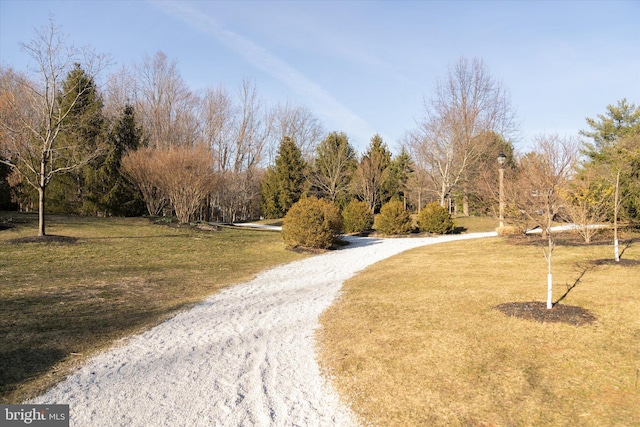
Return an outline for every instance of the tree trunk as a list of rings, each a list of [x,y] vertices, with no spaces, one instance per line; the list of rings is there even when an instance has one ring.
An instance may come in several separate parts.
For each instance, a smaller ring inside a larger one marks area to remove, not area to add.
[[[41,185],[38,189],[39,199],[39,217],[38,236],[45,236],[45,187]]]
[[[553,280],[553,276],[551,272],[548,273],[547,282],[548,287],[547,294],[547,309],[552,309],[553,307],[552,296]],[[549,270],[551,267],[551,261],[549,261]]]
[[[619,188],[620,170],[618,170],[616,180],[615,192],[614,201],[614,249],[615,261],[618,262],[620,261],[619,253],[618,232],[618,227],[617,222],[618,216],[619,192]]]
[[[548,267],[547,283],[548,287],[547,292],[547,309],[551,309],[553,306],[552,298],[553,282],[552,265],[552,261],[553,243],[550,230],[548,230],[548,253],[547,257]]]
[[[466,180],[465,181],[463,188],[463,215],[466,217],[470,216],[469,215],[469,203],[468,184]]]
[[[39,217],[38,236],[45,236],[45,192],[47,183],[46,180],[46,176],[47,162],[49,154],[48,152],[43,152],[43,156],[40,165],[40,172],[38,189],[39,201],[38,212],[39,210]]]

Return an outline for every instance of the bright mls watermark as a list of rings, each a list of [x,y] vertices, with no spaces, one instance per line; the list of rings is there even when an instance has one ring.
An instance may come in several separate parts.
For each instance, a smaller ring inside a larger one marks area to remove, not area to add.
[[[25,404],[23,405],[0,405],[0,426],[22,426],[27,425],[41,427],[69,427],[69,405],[33,405]]]

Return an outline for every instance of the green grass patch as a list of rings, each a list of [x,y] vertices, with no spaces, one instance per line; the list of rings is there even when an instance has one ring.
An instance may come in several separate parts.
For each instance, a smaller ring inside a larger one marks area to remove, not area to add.
[[[467,233],[482,232],[487,232],[496,231],[499,225],[499,220],[495,218],[485,216],[483,217],[454,217],[454,223],[457,231],[462,230]]]
[[[16,239],[37,235],[37,215],[2,213],[0,218],[0,285],[0,368],[0,403],[18,403],[35,396],[62,379],[83,360],[113,344],[116,340],[144,330],[215,293],[225,286],[248,280],[264,269],[298,259],[305,256],[286,250],[279,233],[263,233],[242,229],[221,228],[219,232],[152,224],[148,219],[96,218],[47,215],[47,233],[51,235],[73,237],[76,242],[10,243]]]
[[[626,248],[622,265],[599,262],[613,258],[613,247],[603,244],[587,246],[576,243],[558,246],[554,254],[555,301],[570,290],[560,304],[585,308],[597,319],[592,323],[580,326],[563,323],[546,323],[507,316],[495,308],[499,304],[513,302],[544,301],[546,297],[546,262],[534,238],[526,238],[518,244],[507,238],[493,238],[423,247],[376,264],[345,284],[341,297],[322,317],[318,341],[321,366],[365,425],[394,426],[470,426],[493,425],[536,426],[568,426],[640,425],[640,246],[637,242]]]

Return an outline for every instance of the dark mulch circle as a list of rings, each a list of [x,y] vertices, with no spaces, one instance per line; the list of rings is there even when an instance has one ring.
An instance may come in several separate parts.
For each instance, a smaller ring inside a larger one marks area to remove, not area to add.
[[[581,307],[557,304],[554,305],[552,309],[547,309],[545,302],[532,301],[534,302],[513,302],[501,304],[493,307],[508,316],[545,323],[564,323],[579,326],[590,324],[596,321],[596,317],[588,310]]]
[[[47,235],[43,236],[32,236],[12,239],[7,242],[14,244],[31,243],[55,243],[72,244],[77,243],[78,239],[74,237],[63,236],[51,235]]]

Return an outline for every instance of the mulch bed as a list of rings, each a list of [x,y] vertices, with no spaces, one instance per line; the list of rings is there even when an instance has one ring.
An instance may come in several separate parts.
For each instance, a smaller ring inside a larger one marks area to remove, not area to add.
[[[587,325],[596,321],[596,317],[588,310],[581,307],[556,304],[551,309],[547,309],[545,302],[532,301],[534,302],[513,302],[501,304],[493,307],[508,316],[521,318],[527,320],[531,320],[543,323],[564,323],[578,326]]]

